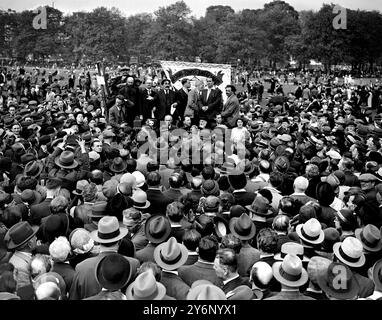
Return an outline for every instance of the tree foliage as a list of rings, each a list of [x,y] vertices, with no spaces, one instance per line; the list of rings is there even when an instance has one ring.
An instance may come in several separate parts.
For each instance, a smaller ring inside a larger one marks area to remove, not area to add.
[[[0,11],[0,52],[2,56],[26,59],[32,54],[35,59],[50,59],[54,57],[60,57],[68,62],[104,60],[112,62],[128,61],[131,56],[150,56],[155,59],[182,60],[194,61],[195,56],[200,56],[203,62],[228,63],[239,62],[251,66],[266,64],[275,67],[276,63],[287,63],[291,56],[303,66],[312,58],[322,62],[328,67],[333,64],[348,63],[357,68],[367,64],[372,66],[382,61],[382,14],[377,11],[347,10],[347,30],[336,30],[333,26],[333,20],[336,15],[333,11],[334,4],[324,4],[319,11],[297,11],[285,1],[275,0],[256,10],[248,9],[236,12],[230,6],[218,5],[208,7],[204,16],[197,18],[193,17],[190,9],[183,0],[160,8],[152,14],[144,13],[126,17],[118,9],[101,7],[89,12],[75,12],[66,16],[56,9],[47,6],[48,18],[48,28],[37,30],[32,27],[32,22],[36,14],[31,11]]]

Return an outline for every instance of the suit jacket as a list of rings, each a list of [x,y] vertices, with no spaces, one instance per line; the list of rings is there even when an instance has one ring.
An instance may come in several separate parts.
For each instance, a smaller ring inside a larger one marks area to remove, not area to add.
[[[61,275],[65,282],[67,292],[69,292],[72,285],[75,274],[75,270],[74,269],[70,264],[66,263],[55,262],[51,271],[54,272],[59,273],[57,274]]]
[[[238,255],[237,254],[238,268],[238,272],[240,276],[245,277],[249,276],[250,272],[251,269],[254,263],[260,260],[260,251],[252,247],[248,244],[247,245],[242,247]]]
[[[214,269],[213,265],[199,260],[192,265],[185,265],[179,268],[178,271],[179,275],[182,279],[188,286],[192,285],[194,281],[198,280],[203,279],[207,280],[220,287],[224,286],[223,285],[222,280],[218,278]]]
[[[166,213],[166,209],[168,204],[172,202],[172,200],[164,195],[162,191],[158,189],[153,188],[149,188],[146,192],[147,196],[147,200],[150,201],[150,207],[145,211],[152,215],[161,214],[161,215],[165,215]]]
[[[117,126],[125,122],[126,122],[126,110],[123,108],[126,108],[122,105],[119,111],[116,105],[115,105],[109,109],[109,120],[110,124],[114,125],[118,125]]]
[[[174,189],[170,187],[171,188],[163,192],[164,196],[170,199],[172,201],[170,202],[177,201],[178,201],[179,198],[182,197],[182,194],[180,190],[176,189]]]
[[[186,300],[187,295],[190,289],[190,285],[189,287],[178,275],[168,272],[164,271],[162,271],[161,283],[166,287],[166,294],[176,299],[177,300]]]
[[[235,199],[236,203],[242,205],[242,206],[251,205],[256,197],[257,196],[253,193],[251,193],[243,191],[238,191],[240,192],[234,192],[232,193]]]
[[[182,87],[181,89],[177,90],[175,94],[175,101],[177,104],[176,110],[174,114],[174,117],[179,118],[183,118],[188,101],[188,97],[189,91],[186,93]]]
[[[200,109],[199,115],[205,117],[209,120],[213,120],[216,116],[221,110],[222,104],[222,98],[220,90],[214,89],[211,90],[210,94],[207,100],[207,95],[208,89],[205,89],[201,91],[200,98],[201,106],[208,106],[208,110],[204,111]]]
[[[158,93],[158,103],[159,101],[158,107],[155,113],[155,118],[159,120],[163,120],[166,114],[170,114],[171,105],[175,102],[176,98],[175,96],[175,92],[173,90],[169,90],[169,92],[167,96],[162,88]]]
[[[315,300],[314,298],[307,296],[297,290],[295,291],[282,291],[279,293],[271,297],[264,299],[265,300]]]
[[[145,224],[143,222],[141,226],[138,230],[132,237],[131,240],[133,243],[136,251],[143,249],[148,243],[148,239],[146,237],[144,229]]]
[[[31,213],[30,219],[30,223],[33,225],[40,225],[41,223],[42,218],[43,218],[50,215],[50,204],[53,199],[51,198],[47,198],[42,202],[38,204],[30,206],[30,215]]]
[[[101,287],[97,281],[95,275],[95,268],[98,262],[104,257],[109,254],[114,252],[101,252],[98,256],[87,259],[76,265],[75,274],[70,292],[69,293],[69,300],[81,300],[93,296],[97,294],[101,291]],[[128,257],[124,257],[129,261],[131,265],[132,275],[131,279],[134,279],[134,277],[140,264],[138,260],[134,258]]]
[[[195,88],[188,93],[188,99],[186,109],[184,115],[185,116],[189,116],[193,118],[198,116],[202,106],[200,92]]]
[[[136,257],[140,262],[142,264],[145,262],[149,261],[151,262],[155,262],[154,259],[153,254],[156,247],[156,245],[151,243],[148,243],[145,248],[142,249],[136,252]]]
[[[239,117],[240,109],[240,104],[238,99],[236,95],[232,94],[227,100],[224,105],[221,114],[225,122],[228,126],[233,127],[236,125],[236,121]]]
[[[149,95],[148,90],[149,89],[145,88],[140,91],[140,104],[139,102],[140,110],[140,114],[142,115],[144,119],[151,118],[152,118],[152,111],[154,107],[157,108],[159,102],[158,93],[152,89],[150,94]],[[149,100],[148,98],[150,95],[153,99],[154,100]]]
[[[226,294],[231,291],[238,287],[238,286],[245,285],[251,288],[250,282],[248,277],[242,277],[240,276],[235,279],[232,280],[225,284],[223,284],[222,289],[224,292]]]

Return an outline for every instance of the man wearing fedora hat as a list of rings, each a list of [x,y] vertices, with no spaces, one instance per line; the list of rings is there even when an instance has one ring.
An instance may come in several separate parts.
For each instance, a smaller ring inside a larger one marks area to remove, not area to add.
[[[171,225],[169,220],[167,217],[160,215],[153,215],[148,218],[145,223],[145,235],[149,242],[144,248],[136,252],[136,258],[142,263],[149,261],[154,262],[154,251],[156,247],[160,244],[164,242],[170,237],[171,231]]]
[[[156,280],[152,272],[148,270],[138,275],[134,282],[130,284],[126,291],[126,296],[127,300],[167,300],[166,297],[166,287],[161,283]]]
[[[88,258],[76,265],[76,272],[71,289],[69,293],[69,300],[79,300],[93,296],[100,292],[102,288],[102,284],[98,283],[96,278],[97,264],[106,256],[117,253],[120,242],[128,233],[128,228],[121,228],[117,218],[113,216],[106,216],[101,218],[98,224],[98,229],[92,232],[91,236],[94,241],[100,244],[99,254],[95,257]],[[130,265],[130,279],[133,278],[139,266],[139,261],[134,258],[124,256],[128,261]]]
[[[254,263],[260,259],[260,252],[249,244],[249,240],[252,240],[256,233],[256,228],[254,224],[246,213],[244,213],[238,218],[232,218],[229,223],[229,227],[232,234],[239,238],[241,243],[241,247],[240,251],[237,256],[238,266],[238,274],[243,277],[248,277],[250,269]]]
[[[102,257],[97,263],[95,267],[95,274],[96,280],[102,289],[95,295],[82,300],[126,300],[126,296],[120,291],[129,284],[134,274],[131,269],[132,267],[130,260],[126,259],[126,257],[120,254],[116,253],[111,253],[107,255]]]
[[[358,295],[361,299],[369,296],[373,293],[374,289],[374,285],[373,281],[362,275],[358,273],[359,268],[363,266],[366,260],[361,241],[354,237],[346,237],[342,242],[338,242],[334,244],[333,248],[334,256],[334,262],[339,262],[349,267],[352,272],[354,277],[358,283],[359,289]]]
[[[167,241],[160,244],[155,248],[154,253],[154,259],[157,264],[162,268],[162,277],[160,282],[166,287],[166,291],[169,296],[173,297],[178,300],[186,300],[187,295],[190,288],[180,277],[177,270],[180,267],[187,261],[188,256],[188,252],[186,247],[182,244],[178,243],[174,237],[172,237]]]
[[[307,283],[308,279],[308,275],[305,269],[303,268],[301,259],[295,255],[291,254],[287,254],[284,258],[282,262],[275,262],[272,267],[274,276],[277,281],[281,284],[281,291],[277,294],[264,300],[316,300],[312,298],[304,295],[298,289]]]
[[[32,260],[32,253],[36,246],[37,245],[36,240],[37,240],[36,235],[38,228],[34,226],[31,226],[27,221],[23,221],[17,223],[10,228],[7,232],[4,238],[8,250],[14,250],[13,254],[9,261],[15,268],[17,272],[16,280],[18,284],[18,290],[24,291],[20,288],[25,288],[31,286],[31,273],[30,264]]]

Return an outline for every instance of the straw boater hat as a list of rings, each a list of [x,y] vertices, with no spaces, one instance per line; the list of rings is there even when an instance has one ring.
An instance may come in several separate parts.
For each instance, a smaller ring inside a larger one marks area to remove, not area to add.
[[[333,246],[333,251],[335,256],[342,262],[351,267],[360,267],[364,265],[366,260],[363,251],[363,246],[360,240],[356,238],[352,237],[347,237],[341,242],[335,243]]]
[[[305,284],[308,280],[308,275],[306,271],[302,266],[302,262],[300,258],[295,255],[287,254],[282,262],[275,262],[272,267],[273,273],[277,281],[284,285],[291,287],[300,287]]]
[[[296,232],[301,239],[306,242],[310,244],[319,244],[323,242],[325,236],[320,223],[317,219],[313,218],[311,218],[303,224],[297,225],[296,230]]]
[[[186,247],[182,244],[178,243],[174,237],[171,237],[168,241],[161,244],[156,247],[154,251],[154,259],[157,264],[163,269],[170,270],[176,270],[186,262],[188,257],[188,251]]]
[[[147,200],[147,196],[146,192],[145,192],[140,189],[135,189],[137,190],[134,190],[133,194],[131,197],[131,198],[133,201],[133,207],[141,210],[146,209],[149,207],[150,207],[150,201]]]
[[[137,277],[133,283],[129,285],[126,291],[126,296],[127,300],[162,300],[166,294],[166,290],[165,286],[161,283],[156,281],[155,277],[151,271],[145,271]]]

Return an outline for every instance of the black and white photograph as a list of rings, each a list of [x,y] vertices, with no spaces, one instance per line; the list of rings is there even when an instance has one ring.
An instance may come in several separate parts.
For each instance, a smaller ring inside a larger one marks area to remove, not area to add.
[[[73,300],[118,300],[128,319],[216,318],[245,319],[262,303],[269,310],[278,308],[265,301],[304,301],[321,310],[314,300],[329,304],[329,300],[382,300],[382,1],[374,0],[305,1],[301,0],[92,0],[1,0],[0,5],[0,300],[14,312],[23,311],[17,304],[27,303],[33,310],[51,304],[76,318]],[[110,319],[119,313],[97,302]],[[286,313],[303,314],[291,305]]]

